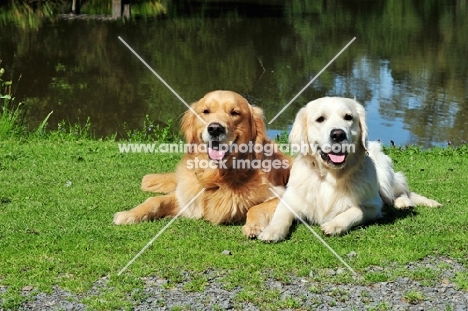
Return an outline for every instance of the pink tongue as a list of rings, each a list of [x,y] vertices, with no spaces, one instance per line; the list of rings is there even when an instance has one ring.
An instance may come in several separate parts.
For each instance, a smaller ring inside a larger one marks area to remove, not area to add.
[[[333,163],[340,163],[344,162],[346,156],[343,154],[337,155],[339,154],[330,154],[332,153],[328,154],[328,155],[330,159]]]
[[[215,160],[221,160],[223,159],[226,152],[225,150],[217,150],[210,148],[208,148],[208,152],[210,159]]]

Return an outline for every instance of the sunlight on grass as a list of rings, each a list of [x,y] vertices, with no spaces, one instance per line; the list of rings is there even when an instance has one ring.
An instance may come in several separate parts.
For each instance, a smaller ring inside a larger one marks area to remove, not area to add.
[[[326,279],[330,282],[363,284],[388,281],[403,276],[429,284],[440,281],[442,270],[420,269],[409,271],[397,267],[402,264],[418,260],[427,256],[446,256],[466,264],[468,237],[468,216],[464,211],[468,198],[459,184],[467,179],[462,168],[468,165],[467,148],[463,146],[456,149],[408,150],[388,149],[397,169],[405,173],[413,190],[436,199],[445,204],[441,209],[417,208],[407,211],[389,211],[386,218],[373,224],[355,229],[343,237],[326,237],[327,243],[359,273],[365,276],[365,281],[357,281],[347,274],[329,276],[327,270],[342,268],[340,262],[302,225],[296,225],[289,240],[275,244],[266,244],[242,237],[241,226],[219,226],[200,220],[178,219],[118,278],[116,274],[156,233],[168,223],[169,219],[129,226],[114,226],[111,219],[114,213],[137,205],[151,195],[139,190],[141,177],[150,172],[173,171],[181,155],[119,153],[117,142],[110,140],[95,141],[85,137],[77,137],[67,128],[60,133],[56,131],[26,140],[12,139],[0,142],[0,190],[0,213],[3,225],[0,229],[0,284],[9,290],[0,293],[0,300],[6,308],[16,308],[27,298],[20,293],[25,286],[31,286],[35,292],[50,291],[54,285],[76,294],[86,294],[100,279],[108,282],[100,294],[88,295],[84,302],[93,309],[129,308],[142,299],[143,277],[156,276],[165,280],[167,289],[183,284],[185,292],[199,292],[205,289],[210,277],[214,277],[225,290],[240,290],[235,299],[239,303],[248,301],[259,307],[294,308],[299,305],[300,297],[280,297],[278,293],[264,284],[269,279],[288,285],[294,275],[318,282]],[[468,288],[467,272],[460,272],[451,280],[463,288]],[[417,293],[407,292],[407,301],[418,301]],[[346,293],[336,292],[335,301],[346,298]],[[384,271],[367,269],[374,266],[392,267]],[[223,250],[229,250],[232,255],[222,255]],[[311,287],[311,291],[320,291],[319,287]],[[214,276],[206,275],[209,270]]]

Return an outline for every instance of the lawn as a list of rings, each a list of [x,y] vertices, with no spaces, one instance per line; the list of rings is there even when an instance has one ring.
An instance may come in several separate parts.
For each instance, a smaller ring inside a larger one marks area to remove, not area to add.
[[[308,276],[311,272],[318,277],[323,269],[343,267],[330,251],[324,247],[304,225],[297,225],[288,240],[273,245],[246,239],[241,232],[241,226],[214,225],[202,220],[177,219],[158,239],[119,276],[119,272],[171,219],[128,226],[116,226],[112,224],[113,213],[136,206],[151,195],[139,190],[141,178],[148,173],[172,171],[181,155],[177,154],[121,153],[115,140],[63,139],[56,135],[45,138],[5,138],[0,143],[0,309],[15,309],[27,298],[21,290],[28,288],[32,293],[49,291],[55,286],[74,293],[84,293],[103,277],[109,278],[109,286],[99,295],[91,296],[85,301],[91,309],[131,308],[141,297],[139,290],[144,286],[143,276],[159,276],[168,280],[167,288],[182,282],[186,273],[191,274],[191,281],[185,285],[185,291],[202,291],[207,283],[206,271],[215,271],[222,286],[227,289],[241,288],[237,300],[250,301],[259,306],[263,303],[280,304],[282,297],[270,298],[264,282],[269,277],[285,283],[292,276]],[[409,211],[388,210],[386,218],[376,223],[355,229],[343,237],[323,237],[326,241],[364,279],[356,279],[348,272],[336,277],[334,281],[368,283],[387,280],[403,275],[414,278],[436,279],[437,275],[416,275],[412,272],[394,269],[394,273],[383,275],[367,272],[366,268],[372,265],[384,266],[393,263],[402,264],[421,259],[428,255],[449,257],[467,266],[468,216],[466,210],[468,202],[467,184],[468,148],[463,146],[458,148],[436,148],[431,150],[387,148],[386,152],[393,158],[396,169],[405,172],[412,190],[437,200],[445,206],[439,209],[419,208]],[[451,281],[468,290],[468,274],[459,274]],[[353,252],[357,255],[350,259],[345,255]],[[223,250],[229,250],[232,255],[222,255]],[[323,236],[316,225],[312,227]]]

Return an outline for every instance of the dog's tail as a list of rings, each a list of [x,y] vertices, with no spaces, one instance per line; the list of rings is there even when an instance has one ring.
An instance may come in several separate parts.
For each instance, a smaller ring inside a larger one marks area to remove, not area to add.
[[[394,183],[393,187],[394,195],[394,206],[399,209],[411,208],[416,206],[437,207],[443,206],[438,202],[413,192],[410,192],[405,176],[400,172],[396,172],[394,175]]]
[[[157,193],[170,193],[175,191],[177,184],[176,180],[175,173],[168,173],[164,174],[150,174],[143,177],[142,181],[141,190],[145,191]]]
[[[409,199],[417,206],[436,207],[440,207],[443,205],[438,202],[434,200],[413,192],[411,192],[409,196]]]

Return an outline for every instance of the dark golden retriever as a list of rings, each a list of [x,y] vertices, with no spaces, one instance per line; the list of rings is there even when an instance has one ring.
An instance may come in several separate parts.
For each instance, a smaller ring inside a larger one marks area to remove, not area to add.
[[[142,190],[167,194],[149,198],[143,203],[130,210],[116,213],[114,217],[114,223],[119,225],[136,223],[146,220],[152,220],[168,216],[180,215],[185,217],[198,219],[202,218],[217,224],[242,223],[246,221],[247,211],[254,206],[258,206],[258,213],[251,213],[250,218],[255,225],[243,227],[244,235],[253,236],[259,234],[257,227],[265,227],[269,220],[264,215],[272,215],[279,201],[270,190],[273,186],[279,193],[283,192],[289,177],[290,163],[291,159],[277,150],[267,153],[261,148],[275,145],[268,139],[261,109],[250,105],[241,95],[230,91],[212,91],[190,106],[194,110],[188,110],[182,118],[181,129],[190,147],[179,164],[175,173],[146,175],[142,180]]]

